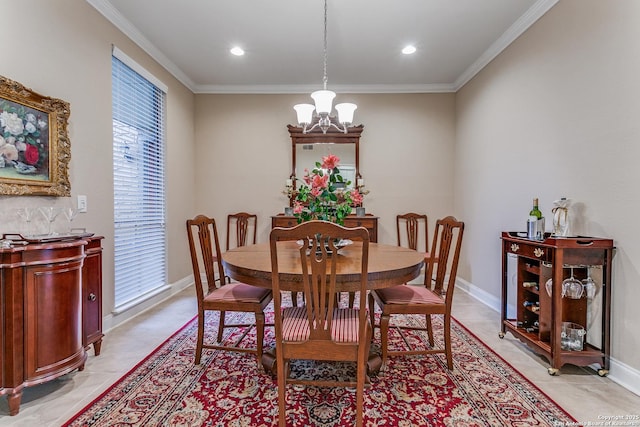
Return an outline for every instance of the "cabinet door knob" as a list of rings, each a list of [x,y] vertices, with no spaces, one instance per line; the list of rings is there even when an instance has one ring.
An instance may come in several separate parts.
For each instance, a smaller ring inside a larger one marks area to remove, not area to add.
[[[95,301],[97,298],[95,294],[94,293],[90,293],[92,294],[89,294],[88,299],[90,301]]]

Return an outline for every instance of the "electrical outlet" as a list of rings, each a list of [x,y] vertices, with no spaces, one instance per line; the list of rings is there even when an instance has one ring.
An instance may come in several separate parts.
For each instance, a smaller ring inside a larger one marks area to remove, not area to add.
[[[78,195],[77,198],[77,206],[78,212],[86,213],[87,211],[87,196],[85,195]]]

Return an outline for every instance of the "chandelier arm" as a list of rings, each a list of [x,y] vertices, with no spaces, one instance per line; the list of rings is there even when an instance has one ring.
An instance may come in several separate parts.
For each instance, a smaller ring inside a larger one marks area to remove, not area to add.
[[[345,125],[343,125],[342,129],[340,126],[332,122],[331,121],[331,126],[332,126],[338,130],[339,131],[346,134],[347,133],[347,126]]]

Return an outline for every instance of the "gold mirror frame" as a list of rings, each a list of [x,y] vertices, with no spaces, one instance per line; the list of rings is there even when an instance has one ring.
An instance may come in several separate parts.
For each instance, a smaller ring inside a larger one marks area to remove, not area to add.
[[[70,143],[67,133],[68,120],[70,113],[70,104],[62,100],[41,95],[10,79],[0,76],[0,114],[5,116],[0,123],[0,151],[4,167],[14,167],[22,176],[0,169],[0,195],[23,195],[70,196],[70,184],[68,176],[68,168],[71,155]],[[29,159],[23,163],[19,157]],[[33,148],[25,149],[29,143]],[[40,174],[34,174],[39,170],[44,172]],[[27,137],[31,143],[24,141]],[[10,120],[15,126],[9,125]],[[39,134],[39,138],[32,137]],[[9,143],[15,147],[8,147]],[[42,160],[46,154],[46,161]]]

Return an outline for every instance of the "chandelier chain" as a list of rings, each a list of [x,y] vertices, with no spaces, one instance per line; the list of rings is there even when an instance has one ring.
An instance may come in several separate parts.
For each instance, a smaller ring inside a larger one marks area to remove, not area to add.
[[[324,67],[323,84],[324,90],[326,90],[328,81],[327,74],[327,0],[325,0],[324,3],[324,59]]]

